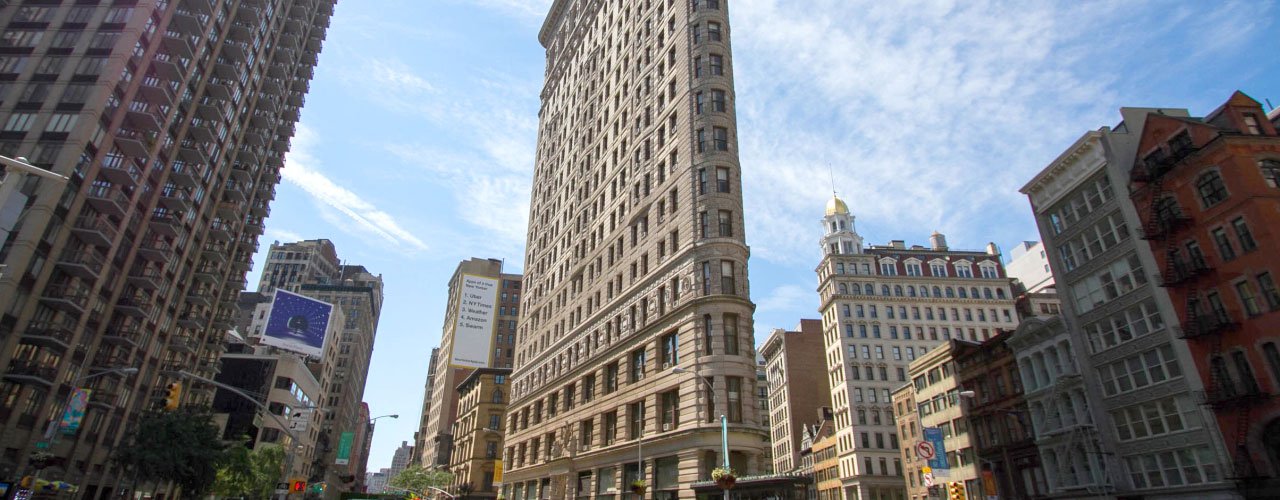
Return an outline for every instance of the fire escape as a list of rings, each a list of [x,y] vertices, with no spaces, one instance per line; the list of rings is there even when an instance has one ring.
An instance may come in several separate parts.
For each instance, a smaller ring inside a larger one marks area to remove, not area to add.
[[[1264,393],[1249,373],[1239,385],[1231,379],[1223,352],[1223,338],[1239,327],[1216,296],[1202,297],[1196,285],[1199,279],[1214,272],[1197,247],[1180,248],[1177,236],[1183,230],[1193,225],[1192,219],[1183,214],[1173,194],[1163,187],[1165,175],[1198,150],[1185,130],[1169,141],[1167,150],[1162,147],[1146,157],[1132,171],[1131,180],[1149,193],[1151,202],[1143,218],[1143,238],[1152,242],[1153,250],[1159,242],[1163,244],[1165,259],[1161,273],[1160,286],[1184,292],[1186,305],[1181,322],[1181,338],[1191,342],[1199,342],[1208,348],[1211,362],[1210,377],[1202,403],[1212,408],[1216,415],[1228,418],[1234,417],[1236,434],[1229,436],[1233,457],[1232,478],[1239,480],[1248,480],[1262,476],[1248,451],[1247,438],[1252,409],[1270,396]]]

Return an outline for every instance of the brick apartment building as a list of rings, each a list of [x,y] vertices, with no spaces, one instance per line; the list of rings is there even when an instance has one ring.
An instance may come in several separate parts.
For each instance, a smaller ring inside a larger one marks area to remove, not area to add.
[[[1213,410],[1232,463],[1227,473],[1245,494],[1273,497],[1280,492],[1280,400],[1271,396],[1280,393],[1280,298],[1276,282],[1280,267],[1275,260],[1280,241],[1280,138],[1258,102],[1237,91],[1221,106],[1203,118],[1148,114],[1131,175],[1131,198],[1143,221],[1143,233],[1160,267],[1160,285],[1166,288],[1181,320],[1181,336],[1188,342],[1196,369],[1206,389],[1202,402]]]

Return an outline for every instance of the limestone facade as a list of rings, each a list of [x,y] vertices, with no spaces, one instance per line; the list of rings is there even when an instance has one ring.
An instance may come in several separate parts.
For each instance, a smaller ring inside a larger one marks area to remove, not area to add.
[[[525,264],[526,281],[512,379],[513,396],[506,426],[504,493],[509,498],[618,497],[639,477],[647,481],[646,497],[693,498],[688,484],[709,478],[711,469],[722,462],[720,414],[728,420],[729,460],[742,476],[765,470],[765,440],[756,396],[756,371],[742,211],[727,0],[623,2],[556,0],[539,35],[547,60]]]

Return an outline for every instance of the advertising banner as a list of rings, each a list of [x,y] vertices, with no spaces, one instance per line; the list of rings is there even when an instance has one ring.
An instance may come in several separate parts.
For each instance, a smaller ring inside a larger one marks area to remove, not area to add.
[[[499,290],[499,280],[464,274],[458,299],[456,325],[453,338],[451,365],[455,367],[464,367],[479,368],[488,366],[492,345]]]
[[[277,347],[309,356],[322,356],[331,315],[334,305],[325,302],[283,290],[276,289],[261,340],[261,344]]]
[[[335,463],[337,465],[347,465],[349,464],[354,438],[354,432],[343,432],[340,437]]]
[[[91,394],[93,390],[85,388],[77,388],[70,396],[59,425],[59,429],[65,434],[74,434],[78,428],[85,414],[85,410]]]
[[[925,441],[932,443],[934,454],[933,458],[929,459],[927,464],[936,472],[946,472],[949,468],[946,456],[946,452],[943,435],[941,429],[936,427],[926,427],[922,429],[923,431],[923,437]]]

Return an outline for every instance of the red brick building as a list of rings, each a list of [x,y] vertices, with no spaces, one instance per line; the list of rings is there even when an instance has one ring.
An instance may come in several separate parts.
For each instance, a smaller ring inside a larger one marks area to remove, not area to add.
[[[1181,330],[1205,388],[1204,404],[1212,407],[1243,492],[1252,495],[1275,495],[1280,475],[1280,396],[1280,354],[1280,239],[1280,136],[1258,102],[1237,91],[1227,102],[1204,118],[1173,117],[1156,114],[1148,115],[1131,178],[1131,198],[1143,222],[1143,233],[1161,266],[1159,283],[1166,288],[1181,318]]]
[[[1044,495],[1048,493],[1028,409],[1014,352],[1007,341],[1015,330],[1001,330],[997,335],[982,343],[952,339],[953,355],[957,368],[962,397],[972,390],[972,397],[967,398],[969,425],[974,450],[979,460],[980,477],[985,482],[989,476],[1001,498],[1031,498]]]

